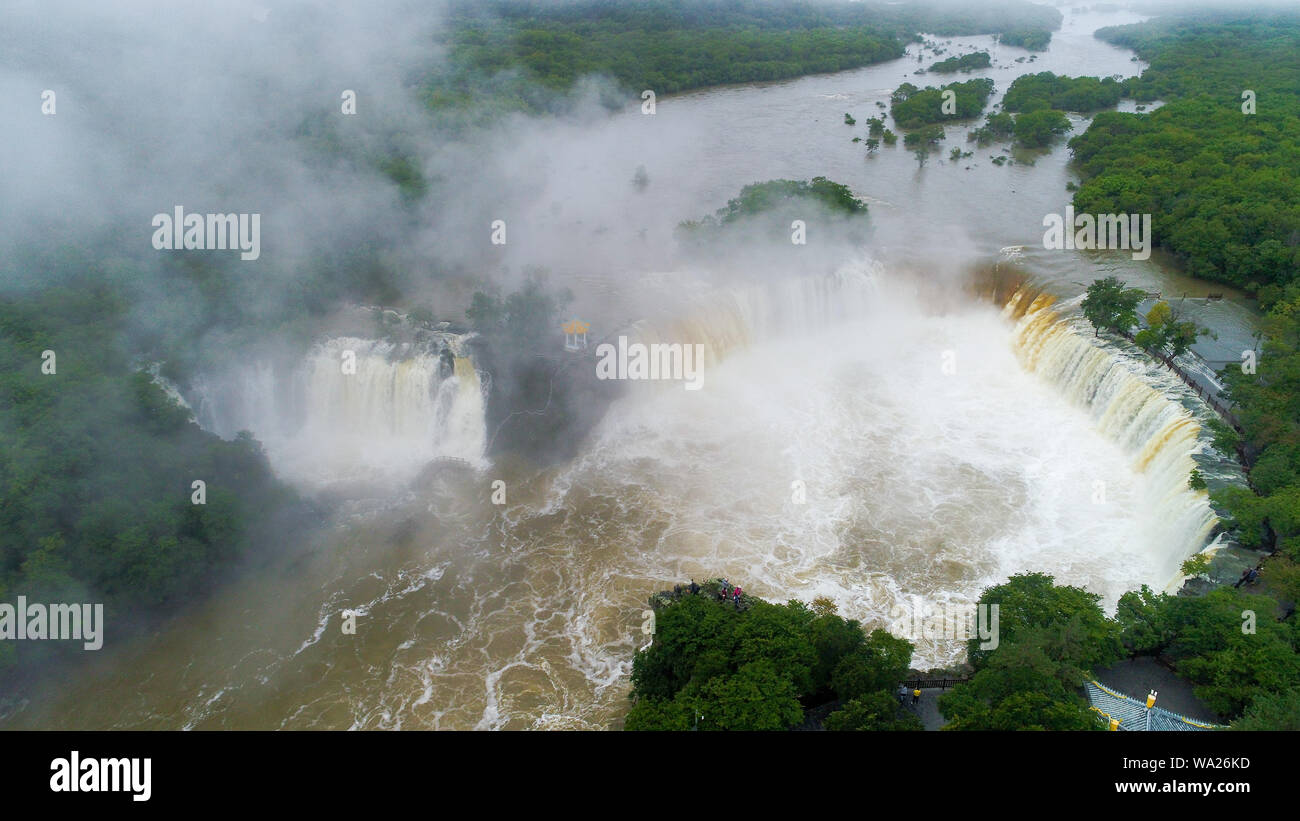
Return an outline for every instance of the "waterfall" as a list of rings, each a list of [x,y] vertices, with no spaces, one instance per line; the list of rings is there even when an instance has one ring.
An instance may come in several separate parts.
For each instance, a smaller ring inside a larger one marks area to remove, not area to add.
[[[198,418],[203,426],[227,438],[244,428],[252,431],[265,445],[274,467],[292,480],[312,487],[359,479],[408,479],[431,460],[450,457],[478,465],[483,461],[485,433],[483,386],[469,356],[455,355],[452,371],[446,374],[436,346],[403,344],[349,337],[335,337],[318,344],[295,366],[283,369],[262,361],[196,383]],[[441,341],[457,353],[461,352],[463,339],[449,334]]]
[[[704,344],[706,366],[715,366],[729,354],[770,338],[815,332],[828,325],[866,316],[871,309],[880,286],[881,265],[871,261],[857,261],[840,267],[828,276],[803,276],[729,289],[711,289],[689,294],[684,305],[681,299],[656,298],[668,303],[667,310],[634,323],[626,330],[633,341],[650,344],[663,343]],[[677,284],[675,288],[690,292],[692,286]]]
[[[1083,488],[1038,487],[1030,494],[1077,499],[1072,504],[1107,506],[1106,516],[1116,515],[1115,505],[1124,504],[1133,529],[1125,531],[1123,550],[1143,553],[1144,575],[1157,587],[1172,587],[1181,582],[1181,561],[1206,547],[1219,522],[1206,492],[1188,488],[1189,472],[1198,468],[1214,486],[1243,481],[1235,462],[1214,450],[1203,424],[1214,412],[1154,360],[1132,346],[1096,339],[1084,320],[1017,276],[955,283],[933,275],[885,275],[879,263],[858,260],[826,276],[795,277],[734,288],[701,289],[676,300],[663,299],[663,311],[629,326],[628,333],[638,341],[705,344],[707,370],[767,343],[796,346],[812,344],[827,357],[823,332],[844,327],[840,344],[869,346],[885,359],[910,360],[896,345],[963,348],[985,358],[991,354],[981,344],[1006,344],[1024,372],[1042,381],[1083,415],[1079,419],[1114,447],[1115,467],[1128,463],[1123,476],[1103,469],[1095,444],[1070,443],[1038,451],[1079,461],[1077,475],[1088,477]],[[947,336],[972,311],[982,311],[989,299],[1001,310],[1006,337]],[[916,383],[898,390],[926,390],[941,396],[943,382],[924,389]],[[914,340],[917,322],[933,328]],[[1117,527],[1099,538],[1121,538]],[[855,337],[852,327],[872,328]],[[1107,552],[1121,546],[1107,543]]]
[[[1160,544],[1145,546],[1166,553],[1162,566],[1172,578],[1180,578],[1177,569],[1183,559],[1204,548],[1218,521],[1205,491],[1192,491],[1187,484],[1190,471],[1196,468],[1232,474],[1236,466],[1226,469],[1226,459],[1212,450],[1200,423],[1212,412],[1186,391],[1181,383],[1144,354],[1123,345],[1097,339],[1081,318],[1056,308],[1053,297],[1024,288],[1015,291],[1003,311],[1014,322],[1013,345],[1022,366],[1054,385],[1066,398],[1087,412],[1098,430],[1125,450],[1134,471],[1143,477],[1144,501],[1157,515],[1160,531],[1152,536]]]

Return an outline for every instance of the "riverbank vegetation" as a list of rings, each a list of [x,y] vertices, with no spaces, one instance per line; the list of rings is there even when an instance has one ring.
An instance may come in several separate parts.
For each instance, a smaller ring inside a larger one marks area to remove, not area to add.
[[[718,594],[722,582],[709,579],[695,595],[688,591],[655,597],[654,639],[633,658],[631,707],[624,724],[625,730],[788,730],[804,722],[808,715],[826,715],[824,727],[836,730],[921,730],[919,718],[900,704],[895,691],[908,673],[913,645],[880,629],[865,634],[859,622],[838,617],[830,600],[816,600],[811,607],[794,600],[782,606],[744,595],[739,605]]]
[[[967,137],[968,142],[976,142],[978,146],[983,147],[995,141],[1008,139],[1014,136],[1015,119],[1013,115],[1003,112],[996,112],[986,116],[985,124],[970,131]]]
[[[1219,588],[1200,596],[1180,596],[1154,593],[1144,585],[1140,590],[1127,592],[1120,600],[1116,618],[1127,654],[1134,656],[1152,656],[1165,660],[1179,677],[1191,683],[1195,694],[1206,706],[1225,719],[1237,719],[1261,696],[1300,688],[1300,638],[1294,620],[1278,621],[1276,600],[1232,587]]]
[[[1229,366],[1221,372],[1227,398],[1233,403],[1233,412],[1241,428],[1245,456],[1249,460],[1252,491],[1241,488],[1225,489],[1215,496],[1229,511],[1237,540],[1247,547],[1275,548],[1293,562],[1300,562],[1300,409],[1295,400],[1300,394],[1300,282],[1288,285],[1283,298],[1274,303],[1265,319],[1263,343],[1253,367]],[[1221,435],[1231,438],[1231,430]]]
[[[102,602],[115,639],[154,616],[168,613],[209,589],[255,543],[271,537],[278,514],[288,509],[295,496],[275,479],[257,441],[245,433],[228,442],[200,429],[186,410],[159,385],[123,341],[129,337],[131,306],[107,283],[86,277],[20,300],[0,302],[0,422],[6,444],[0,456],[0,600],[11,604],[20,593],[33,602]],[[81,649],[78,642],[0,642],[0,669],[20,661],[26,669],[57,649]]]
[[[586,76],[609,77],[623,94],[649,89],[664,94],[719,84],[776,80],[858,67],[902,56],[906,42],[917,40],[921,31],[943,35],[1000,33],[1028,23],[1046,30],[1059,27],[1062,17],[1057,10],[1018,0],[992,7],[971,4],[965,7],[936,3],[833,2],[813,4],[776,0],[741,0],[687,3],[655,0],[613,5],[592,0],[555,5],[527,0],[500,0],[488,3],[454,3],[441,44],[448,52],[444,67],[426,82],[426,96],[434,108],[547,111],[563,105],[566,95]]]
[[[1144,349],[1162,356],[1171,357],[1179,356],[1186,352],[1199,336],[1210,333],[1208,329],[1199,327],[1195,322],[1184,320],[1180,312],[1163,301],[1157,301],[1146,313],[1146,327],[1136,333],[1134,337],[1134,342]]]
[[[1258,291],[1267,304],[1300,274],[1300,80],[1300,16],[1296,13],[1205,13],[1099,30],[1097,37],[1133,49],[1151,65],[1140,77],[1124,81],[1125,94],[1139,101],[1165,100],[1164,106],[1145,114],[1101,112],[1086,132],[1069,141],[1085,180],[1073,197],[1076,209],[1088,213],[1152,213],[1155,242],[1176,254],[1191,275]]]
[[[1080,307],[1083,314],[1094,327],[1096,336],[1104,329],[1120,333],[1125,333],[1138,322],[1137,307],[1145,297],[1145,292],[1136,288],[1128,288],[1127,284],[1112,276],[1094,281],[1088,288]]]
[[[980,595],[979,606],[998,605],[998,642],[996,648],[982,649],[980,639],[970,640],[967,657],[975,672],[969,681],[959,684],[939,699],[940,708],[948,722],[944,730],[1099,730],[1101,725],[1080,690],[1091,668],[1111,663],[1121,658],[1120,628],[1101,611],[1099,596],[1075,587],[1056,585],[1052,576],[1037,572],[1012,576],[1006,583],[988,588]]]
[[[1099,670],[1127,658],[1153,657],[1191,685],[1195,696],[1224,721],[1240,720],[1242,728],[1281,729],[1300,721],[1295,711],[1300,683],[1300,633],[1293,622],[1274,618],[1275,599],[1255,591],[1222,588],[1201,596],[1158,595],[1145,586],[1121,596],[1115,617],[1106,616],[1097,594],[1056,582],[1050,574],[1020,573],[982,592],[977,606],[998,608],[996,645],[985,649],[982,638],[971,638],[966,652],[972,675],[938,699],[947,731],[1106,730],[1105,722],[1089,705],[1082,686]],[[695,595],[684,589],[655,596],[654,640],[633,657],[633,706],[624,723],[627,730],[735,729],[744,730],[816,729],[920,730],[918,717],[895,700],[898,685],[908,676],[913,646],[881,629],[865,633],[858,622],[841,618],[827,599],[776,605],[745,595],[739,605],[718,595],[720,581],[710,579]]]
[[[1154,657],[1191,685],[1195,696],[1225,721],[1241,718],[1245,727],[1265,728],[1264,721],[1276,722],[1279,729],[1300,719],[1293,711],[1300,682],[1300,631],[1293,620],[1280,620],[1275,616],[1277,602],[1269,596],[1226,586],[1199,597],[1156,594],[1146,587],[1122,595],[1114,619],[1104,615],[1097,596],[1079,588],[1057,585],[1050,575],[1027,572],[984,591],[979,603],[999,606],[1000,640],[996,649],[982,650],[978,639],[970,640],[968,658],[976,673],[939,699],[940,708],[949,722],[945,730],[1105,729],[1082,695],[1081,685],[1097,670],[1125,658]]]

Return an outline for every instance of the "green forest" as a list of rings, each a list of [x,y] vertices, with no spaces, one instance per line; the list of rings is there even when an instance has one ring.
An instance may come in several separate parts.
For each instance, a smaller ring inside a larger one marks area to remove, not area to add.
[[[1069,142],[1084,181],[1074,197],[1075,208],[1087,213],[1152,213],[1155,242],[1180,257],[1191,275],[1275,295],[1300,272],[1300,17],[1293,14],[1249,21],[1214,18],[1163,20],[1099,31],[1097,36],[1134,50],[1151,65],[1140,77],[1124,81],[1125,93],[1140,101],[1163,100],[1164,106],[1145,114],[1101,112],[1087,131]]]
[[[519,22],[523,29],[515,32],[495,25],[467,25],[456,32],[452,57],[457,64],[484,73],[522,67],[530,80],[554,90],[567,90],[579,77],[607,73],[628,89],[648,89],[663,94],[718,84],[786,79],[806,74],[838,71],[900,57],[904,43],[879,29],[818,27],[788,31],[728,26],[703,28],[629,29],[602,21],[572,23],[533,19]]]
[[[804,721],[806,710],[822,706],[827,730],[921,730],[920,720],[898,702],[895,692],[910,667],[913,644],[879,629],[866,634],[858,621],[841,618],[830,600],[816,599],[810,607],[796,600],[780,606],[746,595],[738,605],[719,594],[720,580],[708,580],[697,593],[660,594],[654,602],[656,613],[654,641],[633,660],[633,705],[625,720],[624,730],[788,730]]]
[[[921,31],[943,35],[997,33],[1028,22],[1046,29],[1057,28],[1062,18],[1057,10],[1019,0],[993,7],[952,8],[936,2],[898,5],[875,2],[800,3],[795,0],[718,0],[711,2],[660,0],[614,4],[589,0],[561,5],[506,0],[484,4],[463,2],[453,6],[450,24],[441,41],[447,52],[446,68],[427,81],[427,99],[435,108],[465,106],[548,110],[583,76],[600,75],[612,78],[627,93],[649,89],[660,95],[717,84],[778,80],[814,73],[844,70],[896,58]]]
[[[975,675],[940,698],[940,707],[950,722],[944,730],[1078,730],[1105,729],[1087,704],[1079,686],[1097,669],[1129,657],[1158,657],[1170,664],[1177,675],[1192,684],[1195,695],[1224,720],[1253,727],[1260,710],[1278,713],[1274,698],[1282,693],[1293,705],[1300,682],[1300,632],[1295,621],[1278,621],[1274,616],[1277,604],[1273,598],[1228,587],[1195,597],[1155,594],[1146,587],[1122,595],[1114,618],[1107,617],[1099,605],[1100,597],[1076,587],[1057,585],[1051,575],[1026,572],[982,592],[980,604],[999,604],[1000,642],[994,650],[980,650],[978,639],[970,642],[967,655]],[[1253,634],[1241,630],[1244,610],[1260,614]],[[1300,714],[1292,712],[1288,720],[1295,726]]]
[[[212,587],[268,529],[273,517],[294,502],[293,493],[275,480],[258,443],[244,434],[229,442],[201,430],[122,343],[128,336],[130,306],[109,285],[88,277],[22,300],[0,302],[0,435],[6,443],[0,455],[0,600],[22,593],[34,601],[103,601],[109,623],[125,624],[169,612]],[[0,644],[0,670],[21,660],[25,666],[66,643],[4,642]],[[203,495],[195,497],[194,481],[204,481]]]
[[[1099,669],[1132,657],[1159,657],[1192,686],[1197,698],[1235,729],[1300,729],[1300,627],[1271,617],[1278,603],[1269,596],[1227,587],[1196,598],[1154,593],[1146,587],[1122,595],[1114,618],[1105,615],[1099,596],[1041,573],[1022,573],[984,590],[977,604],[999,606],[999,642],[995,648],[982,650],[980,638],[971,638],[968,647],[969,678],[938,698],[947,731],[1106,730],[1105,721],[1090,707],[1082,687]],[[842,619],[829,599],[775,605],[747,595],[738,605],[718,595],[720,580],[708,580],[695,595],[684,589],[652,597],[656,616],[653,642],[634,656],[632,706],[624,725],[625,730],[772,730],[805,729],[898,731],[922,729],[917,714],[896,700],[897,687],[909,677],[913,645],[879,628],[867,633],[857,621]],[[1253,632],[1242,631],[1242,612],[1260,613]]]
[[[1241,430],[1239,435],[1225,425],[1218,428],[1217,444],[1228,452],[1239,443],[1248,462],[1251,490],[1229,487],[1214,494],[1215,501],[1228,510],[1236,538],[1246,547],[1275,548],[1279,553],[1265,564],[1264,577],[1281,600],[1300,601],[1300,400],[1300,283],[1290,283],[1265,316],[1263,344],[1254,369],[1228,365],[1221,374]]]

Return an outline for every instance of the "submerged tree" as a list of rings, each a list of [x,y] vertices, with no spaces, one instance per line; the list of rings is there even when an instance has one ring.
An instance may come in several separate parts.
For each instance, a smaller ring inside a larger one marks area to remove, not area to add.
[[[1081,305],[1084,316],[1093,324],[1096,335],[1103,328],[1123,333],[1138,322],[1137,307],[1145,295],[1142,290],[1129,287],[1114,276],[1094,281],[1087,289],[1087,294]]]
[[[1210,333],[1209,329],[1202,328],[1190,321],[1183,321],[1168,303],[1161,301],[1152,306],[1146,317],[1148,327],[1139,332],[1135,337],[1137,344],[1152,352],[1167,352],[1174,356],[1182,355],[1199,336]]]
[[[1021,114],[1015,118],[1014,133],[1017,144],[1029,148],[1042,148],[1047,146],[1058,136],[1071,130],[1071,124],[1065,114],[1059,111],[1048,109],[1043,109]]]

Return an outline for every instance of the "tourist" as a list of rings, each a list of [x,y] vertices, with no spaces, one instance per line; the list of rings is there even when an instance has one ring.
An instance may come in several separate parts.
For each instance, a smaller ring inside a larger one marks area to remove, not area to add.
[[[698,595],[700,588],[699,586],[692,577],[689,587],[690,595]]]
[[[905,684],[900,683],[897,695],[900,706],[906,706],[907,688]]]
[[[912,704],[916,706],[919,702],[921,694],[921,690],[919,687],[912,690]]]

